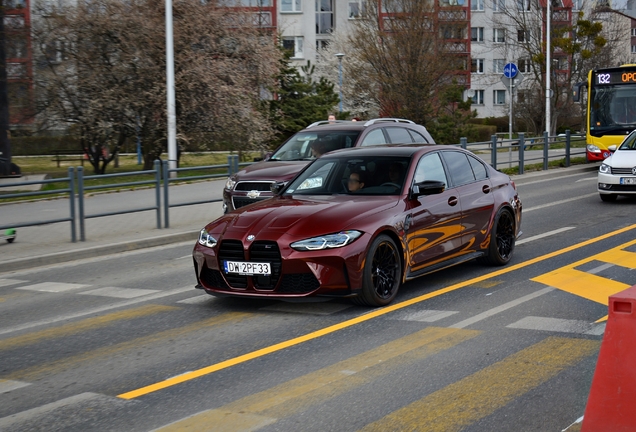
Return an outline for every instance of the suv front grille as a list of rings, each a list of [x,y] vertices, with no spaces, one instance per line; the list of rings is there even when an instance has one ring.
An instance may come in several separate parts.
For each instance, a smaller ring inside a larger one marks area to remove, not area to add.
[[[623,175],[634,175],[632,171],[632,168],[611,168],[611,172],[612,174]]]
[[[234,189],[237,191],[262,191],[260,192],[267,191],[267,192],[271,191],[271,185],[275,182],[267,181],[261,182],[239,182],[236,184]]]
[[[238,197],[234,196],[236,197],[232,197],[232,202],[234,206],[235,209],[237,209],[256,202],[271,198],[271,196],[260,197],[256,198]]]

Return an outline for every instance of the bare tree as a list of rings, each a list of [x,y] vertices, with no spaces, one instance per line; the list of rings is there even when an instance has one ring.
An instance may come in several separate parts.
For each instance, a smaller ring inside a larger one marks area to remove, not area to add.
[[[96,172],[102,173],[128,137],[141,137],[145,169],[166,149],[166,95],[165,12],[164,3],[147,0],[92,0],[63,10],[39,9],[33,32],[37,59],[36,79],[39,112],[38,119],[45,128],[73,125]],[[173,3],[175,62],[175,89],[177,108],[177,130],[182,140],[195,140],[203,146],[222,141],[228,143],[237,150],[252,149],[267,141],[272,132],[264,110],[259,109],[263,89],[275,86],[279,55],[273,35],[261,33],[251,21],[251,16],[241,9],[219,9],[215,2],[199,2],[178,0]]]
[[[572,84],[586,79],[588,71],[593,68],[607,66],[615,60],[621,37],[621,33],[626,31],[613,17],[599,17],[599,10],[587,9],[587,14],[583,12],[561,7],[559,2],[554,1],[551,8],[551,73],[550,80],[552,95],[550,99],[551,123],[547,129],[545,124],[546,66],[546,14],[545,1],[518,0],[520,1],[502,3],[496,24],[509,30],[505,45],[500,48],[503,52],[504,58],[513,58],[520,65],[526,79],[522,82],[518,99],[516,103],[515,112],[533,132],[538,133],[544,130],[554,132],[559,121],[580,116],[580,107],[572,103]]]
[[[328,51],[341,50],[347,55],[343,60],[343,69],[347,77],[344,90],[347,109],[356,114],[376,113],[383,115],[409,118],[423,125],[432,120],[440,100],[440,92],[453,81],[453,71],[466,67],[465,59],[451,54],[452,48],[439,36],[445,32],[465,34],[468,26],[467,21],[440,23],[433,1],[409,0],[385,0],[380,9],[377,2],[368,1],[361,17],[353,22],[352,29],[346,37],[339,35]],[[323,52],[323,58],[327,59],[333,72],[335,52]]]

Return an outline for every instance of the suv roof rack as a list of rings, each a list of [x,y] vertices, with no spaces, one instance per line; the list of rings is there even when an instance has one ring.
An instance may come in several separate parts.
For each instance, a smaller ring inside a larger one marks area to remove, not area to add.
[[[351,121],[343,120],[322,120],[313,123],[306,127],[306,129],[309,128],[319,125],[327,124],[342,123],[351,123]]]
[[[410,120],[398,118],[377,118],[369,120],[363,124],[366,126],[371,125],[378,122],[390,122],[407,123],[414,124],[416,123]]]

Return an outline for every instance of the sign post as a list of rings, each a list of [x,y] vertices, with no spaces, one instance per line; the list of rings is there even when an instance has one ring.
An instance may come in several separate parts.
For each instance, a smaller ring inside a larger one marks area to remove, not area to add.
[[[516,64],[511,62],[512,63],[507,63],[504,67],[502,81],[505,77],[510,81],[509,90],[509,139],[512,139],[512,128],[513,106],[514,80],[518,73],[518,68]]]

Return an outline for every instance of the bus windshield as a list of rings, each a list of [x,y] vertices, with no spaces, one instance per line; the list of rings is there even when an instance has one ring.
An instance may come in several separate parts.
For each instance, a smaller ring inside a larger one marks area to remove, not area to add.
[[[636,89],[634,85],[616,84],[617,85],[596,86],[592,88],[590,104],[590,118],[589,131],[591,136],[602,136],[606,134],[624,134],[636,128]]]

